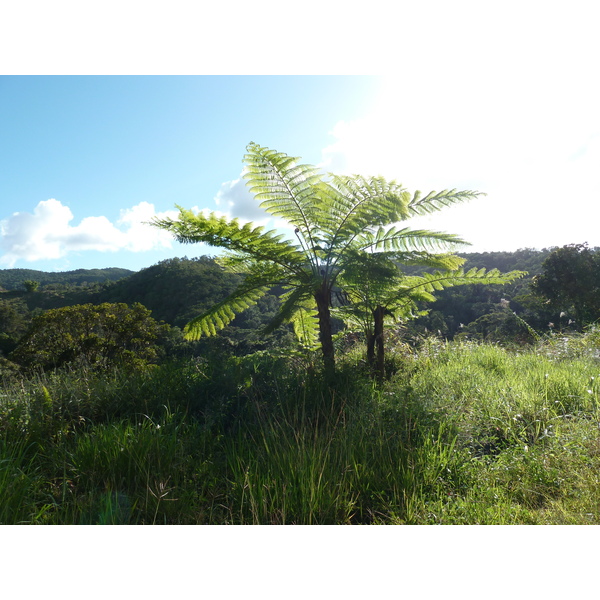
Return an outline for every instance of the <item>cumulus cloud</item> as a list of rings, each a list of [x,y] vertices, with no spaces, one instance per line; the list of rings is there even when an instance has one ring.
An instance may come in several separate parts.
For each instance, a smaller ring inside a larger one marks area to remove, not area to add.
[[[260,202],[256,200],[249,190],[244,179],[241,177],[237,179],[223,183],[214,200],[216,205],[226,214],[244,221],[250,221],[262,224],[271,217],[264,210],[260,208]]]
[[[241,224],[251,222],[258,226],[275,229],[293,239],[293,227],[286,221],[272,216],[260,207],[260,202],[252,195],[247,186],[242,174],[240,178],[223,183],[214,199],[215,203],[220,210],[215,211],[217,215],[226,217],[230,219],[237,218]],[[210,209],[205,209],[201,212],[208,213]]]
[[[44,259],[59,259],[73,252],[90,251],[111,252],[126,250],[137,252],[170,247],[173,239],[169,233],[150,226],[147,222],[155,216],[177,216],[173,211],[156,214],[153,204],[142,202],[133,207],[122,211],[116,225],[104,216],[92,216],[84,218],[79,224],[73,225],[74,216],[70,208],[54,198],[38,203],[32,213],[18,212],[0,222],[0,247],[4,253],[0,256],[0,265],[10,269],[20,260],[31,262]]]
[[[166,217],[177,218],[177,211],[168,211],[156,214],[154,205],[147,202],[140,202],[139,204],[129,209],[122,210],[119,217],[118,224],[126,228],[124,248],[136,252],[147,251],[162,248],[171,248],[173,239],[171,234],[148,224],[156,216],[162,218]]]

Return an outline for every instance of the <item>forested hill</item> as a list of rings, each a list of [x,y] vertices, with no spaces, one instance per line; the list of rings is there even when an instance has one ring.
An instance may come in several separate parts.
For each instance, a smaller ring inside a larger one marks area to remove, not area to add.
[[[497,268],[502,272],[506,272],[514,270],[527,271],[530,277],[542,273],[542,265],[544,261],[556,248],[545,248],[541,250],[527,248],[525,249],[519,249],[513,252],[503,251],[476,253],[457,253],[462,257],[466,259],[465,270],[473,267],[491,269]]]
[[[240,276],[225,271],[210,257],[204,256],[196,259],[176,258],[165,260],[137,272],[116,268],[49,273],[25,269],[0,270],[0,356],[15,347],[34,315],[46,310],[74,305],[112,303],[141,304],[150,310],[153,318],[181,328],[192,319],[226,298],[240,283]],[[533,277],[545,271],[544,261],[557,250],[552,248],[543,250],[523,249],[512,252],[464,253],[465,269],[476,268],[498,269],[502,272],[517,270],[529,272],[527,276],[509,285],[471,285],[441,290],[435,293],[436,302],[421,302],[418,308],[430,311],[408,323],[409,331],[419,335],[435,331],[451,340],[459,334],[473,339],[517,339],[530,326],[539,331],[553,327],[580,327],[578,319],[566,299],[551,305],[531,288]],[[264,341],[260,336],[260,330],[274,315],[279,304],[279,289],[260,299],[259,303],[238,315],[223,333],[231,343],[255,349]],[[588,260],[586,253],[600,256],[600,249],[585,250],[580,246],[567,250],[565,272],[572,273],[577,257]],[[284,330],[276,332],[278,337],[287,335]],[[252,337],[252,346],[246,341]],[[597,288],[590,284],[592,292]]]
[[[167,259],[135,273],[124,269],[108,269],[91,272],[83,270],[70,273],[55,273],[56,279],[42,277],[51,274],[29,270],[10,270],[19,271],[21,288],[0,291],[0,356],[9,354],[16,346],[35,315],[47,310],[85,304],[122,303],[132,305],[139,303],[150,310],[153,318],[181,328],[189,321],[231,294],[241,281],[240,276],[225,271],[210,257],[204,256],[196,259],[178,258]],[[259,336],[259,331],[274,315],[278,305],[278,298],[273,294],[268,294],[235,319],[223,334],[227,336],[227,343],[232,347],[240,347],[244,352],[262,349],[267,342],[274,343],[285,338],[288,330],[276,332],[267,338]],[[93,276],[110,274],[122,276],[116,281],[108,281],[106,276],[94,282]],[[81,276],[70,281],[66,278],[73,273]],[[15,276],[8,284],[16,285],[17,280]]]
[[[131,275],[103,289],[93,301],[99,302],[121,302],[129,304],[139,302],[151,310],[154,318],[181,327],[193,318],[232,293],[240,282],[239,276],[225,272],[211,257],[203,256],[196,259],[178,258],[167,259]]]
[[[0,270],[0,288],[7,290],[14,290],[22,288],[25,281],[37,281],[41,286],[53,284],[66,285],[75,285],[101,283],[109,281],[116,281],[125,277],[132,275],[135,271],[114,267],[113,268],[93,269],[80,269],[62,272],[49,272],[27,269],[4,269]]]
[[[240,281],[239,277],[221,269],[211,257],[205,256],[196,259],[178,258],[168,259],[136,272],[121,268],[87,269],[52,273],[26,269],[14,269],[0,270],[0,288],[10,292],[1,298],[18,300],[17,296],[26,303],[28,311],[85,303],[120,302],[130,304],[139,302],[151,310],[154,318],[181,327],[193,318],[231,293]],[[541,273],[543,260],[550,254],[551,250],[520,249],[514,252],[465,253],[459,255],[466,258],[465,269],[474,267],[490,269],[497,268],[501,271],[521,270],[529,272],[529,276],[518,283],[513,292],[526,289],[532,276]],[[471,290],[463,289],[440,293],[435,309],[442,306],[446,295],[456,297],[459,302],[473,302],[467,296],[479,292],[480,286],[471,286]],[[25,291],[27,281],[37,282],[36,291]],[[416,268],[406,268],[408,274]],[[489,295],[487,287],[482,293]]]
[[[467,270],[474,267],[479,268],[485,268],[486,270],[497,269],[503,273],[515,270],[526,271],[532,277],[542,272],[542,265],[544,261],[556,248],[554,247],[540,250],[527,248],[514,251],[506,251],[484,252],[477,253],[473,252],[457,252],[456,254],[466,260],[463,268]],[[404,269],[407,274],[417,274],[423,271],[432,271],[418,266],[407,266]]]
[[[150,304],[164,304],[167,300],[182,304],[173,295],[174,290],[178,289],[177,297],[188,296],[192,288],[197,292],[196,285],[191,283],[187,277],[195,279],[199,276],[207,280],[207,289],[202,290],[202,296],[210,295],[217,283],[219,269],[209,257],[202,257],[196,261],[185,259],[170,259],[149,267],[138,272],[116,267],[99,269],[82,269],[60,272],[47,272],[29,269],[0,269],[0,289],[9,290],[22,289],[24,281],[36,281],[42,287],[47,285],[76,286],[88,284],[100,284],[125,280],[114,290],[112,295],[137,296],[136,301],[150,300]],[[520,270],[528,271],[530,275],[540,273],[542,263],[553,249],[536,250],[532,249],[521,249],[511,252],[459,253],[466,261],[465,268],[475,267],[488,269],[497,268],[501,271]],[[157,300],[161,292],[165,292],[166,300]],[[165,305],[164,310],[169,312]]]
[[[240,282],[239,276],[224,271],[212,258],[204,256],[197,259],[178,258],[168,259],[137,272],[121,269],[80,270],[68,272],[52,273],[23,269],[13,269],[0,272],[4,277],[0,282],[5,291],[0,291],[0,302],[11,302],[24,315],[37,309],[45,310],[78,304],[124,303],[129,304],[140,303],[151,310],[154,318],[181,327],[197,315],[229,295]],[[27,288],[28,281],[36,284]]]

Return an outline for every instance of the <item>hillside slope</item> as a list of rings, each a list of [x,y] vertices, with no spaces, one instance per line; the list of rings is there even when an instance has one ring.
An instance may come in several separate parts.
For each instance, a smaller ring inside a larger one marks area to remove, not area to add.
[[[79,269],[71,271],[59,272],[49,272],[27,269],[4,269],[0,270],[0,288],[10,291],[19,289],[23,287],[23,282],[29,280],[36,281],[42,286],[51,284],[72,285],[76,285],[102,283],[109,281],[115,281],[131,275],[136,272],[127,269],[112,267],[113,268],[95,269]]]

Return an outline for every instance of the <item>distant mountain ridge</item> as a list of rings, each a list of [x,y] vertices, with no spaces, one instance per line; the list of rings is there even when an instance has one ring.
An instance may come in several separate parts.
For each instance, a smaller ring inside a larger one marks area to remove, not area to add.
[[[137,279],[142,280],[155,271],[176,265],[181,266],[192,261],[185,259],[169,259],[140,271],[133,271],[128,269],[115,267],[98,269],[80,269],[58,272],[48,272],[29,269],[0,269],[0,288],[7,291],[21,289],[24,281],[31,280],[36,281],[42,286],[52,284],[60,284],[75,285],[114,282],[136,275],[133,284]],[[475,253],[459,253],[459,256],[466,258],[465,269],[475,266],[489,269],[498,268],[502,271],[507,271],[515,269],[529,271],[530,276],[541,272],[541,264],[554,248],[539,250],[526,248],[515,251]],[[207,257],[203,257],[196,263],[205,267],[213,261]],[[409,274],[421,268],[405,268]]]
[[[116,281],[132,275],[136,272],[124,268],[112,267],[113,268],[91,269],[78,269],[70,271],[58,272],[47,272],[29,269],[0,269],[0,287],[7,291],[14,290],[21,288],[24,281],[30,280],[37,281],[42,286],[50,284],[62,284],[75,285],[99,283],[103,283],[107,281]]]

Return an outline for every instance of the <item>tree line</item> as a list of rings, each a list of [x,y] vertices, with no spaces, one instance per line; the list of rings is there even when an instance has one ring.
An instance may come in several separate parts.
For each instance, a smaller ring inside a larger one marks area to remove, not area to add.
[[[60,272],[47,272],[29,269],[0,269],[0,291],[18,290],[25,287],[25,282],[34,282],[42,286],[52,285],[58,288],[62,286],[84,286],[118,280],[135,273],[128,269],[114,267],[101,269],[82,269]]]

